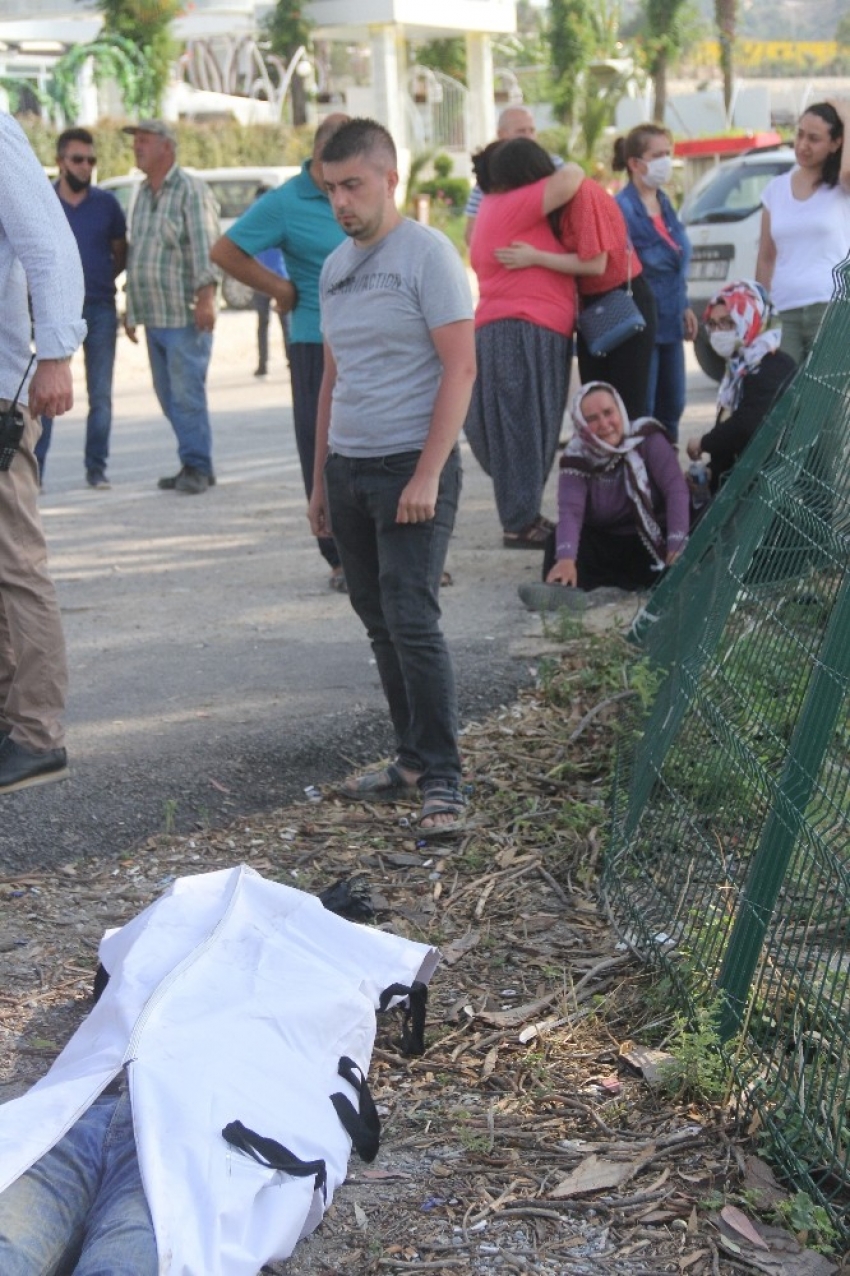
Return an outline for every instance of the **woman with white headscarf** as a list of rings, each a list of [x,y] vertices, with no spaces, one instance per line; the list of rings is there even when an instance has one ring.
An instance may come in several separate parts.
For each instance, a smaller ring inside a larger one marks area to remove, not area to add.
[[[575,431],[561,459],[558,494],[559,516],[557,528],[544,559],[544,579],[549,585],[587,591],[610,586],[631,591],[646,589],[656,581],[660,572],[682,551],[689,531],[689,494],[677,457],[661,424],[648,417],[629,422],[621,396],[609,383],[595,381],[582,386],[574,397],[571,412]]]
[[[698,460],[702,454],[709,454],[709,488],[714,494],[748,443],[776,400],[786,388],[796,369],[793,359],[780,349],[781,329],[769,327],[772,310],[765,289],[755,281],[743,280],[728,284],[711,298],[705,310],[703,320],[712,348],[727,364],[718,390],[716,422],[711,431],[688,442],[687,451],[691,460]]]

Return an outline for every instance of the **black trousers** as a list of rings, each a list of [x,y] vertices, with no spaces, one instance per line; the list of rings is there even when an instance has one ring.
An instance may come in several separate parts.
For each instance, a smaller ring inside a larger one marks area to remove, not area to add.
[[[650,369],[655,345],[656,325],[656,309],[654,297],[642,274],[641,275],[632,280],[633,300],[646,320],[646,328],[633,336],[606,356],[591,356],[581,335],[577,333],[576,346],[581,384],[596,380],[608,382],[617,390],[623,400],[629,420],[634,420],[648,414]]]
[[[615,534],[601,529],[585,526],[581,532],[576,560],[578,588],[588,591],[601,587],[614,587],[634,591],[647,589],[656,583],[660,575],[649,552],[637,534]],[[556,561],[556,533],[552,533],[544,550],[543,581]]]

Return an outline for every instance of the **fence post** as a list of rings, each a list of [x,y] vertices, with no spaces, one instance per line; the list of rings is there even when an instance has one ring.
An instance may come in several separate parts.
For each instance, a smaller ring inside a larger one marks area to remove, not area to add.
[[[850,620],[850,571],[845,571],[792,738],[776,797],[752,863],[717,983],[724,995],[724,1007],[719,1028],[721,1040],[728,1040],[739,1028],[768,925],[792,856],[795,842],[850,682],[850,644],[847,625]]]

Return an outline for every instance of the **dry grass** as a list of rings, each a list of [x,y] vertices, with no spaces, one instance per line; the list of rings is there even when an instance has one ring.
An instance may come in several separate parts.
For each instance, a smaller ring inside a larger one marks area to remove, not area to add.
[[[379,925],[440,946],[444,958],[432,982],[425,1056],[411,1061],[398,1054],[394,1021],[381,1026],[369,1077],[384,1123],[383,1149],[373,1169],[354,1164],[320,1231],[274,1271],[295,1276],[380,1273],[536,1273],[559,1276],[569,1273],[730,1273],[754,1270],[753,1252],[719,1217],[720,1206],[740,1198],[745,1156],[717,1111],[667,1102],[622,1064],[619,1048],[627,1038],[661,1035],[668,1014],[596,905],[597,872],[605,838],[605,793],[614,733],[629,698],[627,650],[611,636],[569,638],[541,675],[540,690],[464,734],[465,767],[471,792],[471,828],[457,839],[438,844],[417,841],[412,808],[355,808],[328,796],[237,826],[177,838],[163,833],[116,861],[80,861],[60,871],[0,881],[0,951],[6,971],[0,998],[0,1096],[9,1097],[39,1077],[86,1009],[102,929],[129,919],[178,876],[244,862],[272,878],[316,892],[340,877],[366,878]],[[785,1266],[761,1269],[803,1273],[790,1252]],[[806,1276],[836,1269],[806,1265]]]

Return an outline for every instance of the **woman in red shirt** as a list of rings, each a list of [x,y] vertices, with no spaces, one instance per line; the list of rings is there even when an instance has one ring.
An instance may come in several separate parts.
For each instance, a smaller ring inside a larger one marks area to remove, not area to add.
[[[569,271],[576,275],[579,307],[615,289],[626,290],[631,286],[635,302],[646,321],[646,327],[605,356],[592,357],[579,332],[576,343],[581,382],[604,381],[614,386],[624,402],[629,419],[641,418],[647,411],[650,368],[655,344],[656,312],[653,293],[643,277],[641,264],[630,243],[623,213],[615,199],[595,181],[588,179],[581,184],[574,198],[549,217],[565,255],[543,254],[527,242],[516,242],[499,252],[499,260],[509,270],[542,267],[560,272],[566,271],[566,262],[577,259],[582,266],[603,264],[592,273]]]
[[[571,272],[532,267],[519,274],[502,266],[498,251],[520,237],[544,257],[568,258],[546,217],[569,201],[585,179],[581,168],[569,164],[556,171],[549,154],[527,137],[491,145],[474,160],[479,183],[485,193],[476,220],[470,247],[471,261],[478,277],[480,298],[475,317],[478,376],[465,426],[466,436],[475,457],[492,480],[505,548],[542,550],[553,525],[541,516],[543,490],[555,457],[568,391],[575,312],[575,286],[571,275],[583,268],[575,254],[570,258]],[[512,185],[499,179],[498,163],[503,151],[516,178]]]

